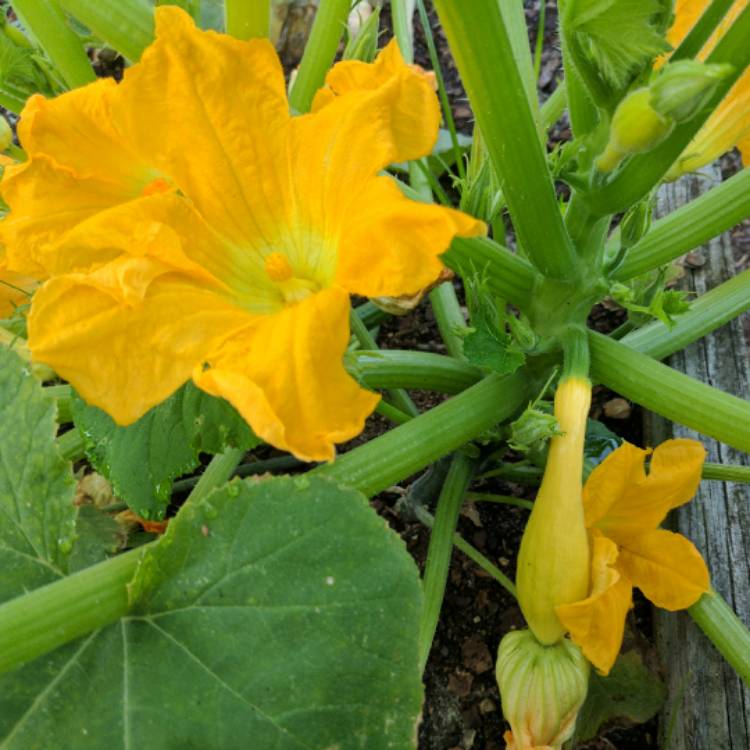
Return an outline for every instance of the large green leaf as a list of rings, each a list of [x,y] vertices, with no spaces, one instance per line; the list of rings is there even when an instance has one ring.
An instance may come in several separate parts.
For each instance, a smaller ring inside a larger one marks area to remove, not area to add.
[[[62,460],[55,445],[56,421],[55,402],[48,397],[21,359],[14,352],[0,346],[0,493],[0,602],[56,579],[67,571],[67,559],[74,539],[75,509],[73,504],[74,484],[70,465]]]
[[[117,496],[143,518],[161,520],[169,502],[173,480],[195,469],[199,464],[199,452],[219,453],[229,446],[249,450],[260,442],[234,408],[225,400],[212,397],[188,383],[167,400],[152,409],[132,425],[120,427],[103,411],[76,398],[73,403],[73,420],[85,437],[87,457],[95,468],[109,479]]]
[[[134,604],[131,616],[0,679],[0,744],[6,750],[37,748],[199,748],[203,750],[329,748],[407,748],[413,746],[422,690],[417,658],[417,637],[422,593],[416,568],[400,540],[372,510],[362,495],[321,478],[304,477],[233,482],[196,505],[188,502],[141,565],[133,585]]]

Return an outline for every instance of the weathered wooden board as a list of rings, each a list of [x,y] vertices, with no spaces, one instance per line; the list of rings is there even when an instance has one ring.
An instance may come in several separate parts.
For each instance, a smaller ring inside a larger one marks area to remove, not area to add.
[[[656,641],[666,672],[669,700],[662,717],[660,736],[660,750],[750,750],[750,693],[686,613],[670,613],[657,610],[655,621]],[[695,500],[674,512],[668,521],[672,528],[684,534],[696,544],[708,563],[714,587],[729,603],[745,623],[750,625],[750,485],[704,481]],[[671,366],[699,380],[744,398],[750,398],[750,361],[742,325],[734,321],[670,358]],[[735,274],[735,263],[728,235],[723,235],[700,249],[692,259],[704,265],[687,264],[684,286],[700,295]],[[658,199],[657,215],[664,215],[709,189],[721,179],[718,168],[709,168],[699,176],[688,176],[661,189]],[[707,448],[709,461],[750,466],[750,456],[677,425],[672,431],[675,436],[701,439]],[[647,427],[652,445],[670,436],[671,427],[661,420],[649,417]]]

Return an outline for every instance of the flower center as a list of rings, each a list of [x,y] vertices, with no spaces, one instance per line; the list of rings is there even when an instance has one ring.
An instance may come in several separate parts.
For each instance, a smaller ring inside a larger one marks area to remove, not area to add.
[[[319,290],[319,285],[311,280],[295,276],[294,270],[286,256],[282,252],[274,251],[264,258],[264,267],[266,275],[276,286],[287,304],[299,302]]]
[[[143,188],[142,193],[143,196],[149,196],[167,192],[171,190],[172,186],[168,180],[162,177],[157,177],[150,182]]]
[[[276,283],[288,281],[294,277],[294,272],[286,256],[279,252],[275,251],[265,257],[265,271],[270,280]]]

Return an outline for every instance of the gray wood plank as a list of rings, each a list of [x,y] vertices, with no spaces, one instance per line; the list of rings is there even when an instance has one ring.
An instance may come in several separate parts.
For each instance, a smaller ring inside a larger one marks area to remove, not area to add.
[[[660,726],[660,750],[750,750],[750,693],[685,612],[673,613],[656,610],[655,619],[656,643],[664,664],[669,697]],[[695,543],[708,563],[714,587],[729,603],[745,623],[750,625],[750,487],[741,484],[704,481],[695,500],[671,514],[669,526],[685,535]],[[741,321],[736,320],[670,358],[671,366],[697,379],[744,398],[750,397],[750,360]],[[704,265],[686,268],[686,275],[681,284],[700,295],[735,274],[735,266],[729,234],[715,239],[697,252],[697,261],[706,260]],[[706,447],[709,461],[750,466],[748,455],[680,426],[670,426],[661,419],[649,417],[646,424],[649,443],[655,444],[670,436],[700,439]],[[721,179],[718,168],[712,167],[663,187],[658,196],[657,216],[662,216],[709,189]]]

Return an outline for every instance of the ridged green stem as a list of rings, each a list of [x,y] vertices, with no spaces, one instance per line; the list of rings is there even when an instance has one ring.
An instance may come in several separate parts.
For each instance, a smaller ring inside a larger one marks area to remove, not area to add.
[[[308,41],[289,95],[290,106],[300,114],[309,111],[315,92],[323,85],[326,73],[333,63],[339,42],[344,31],[351,5],[350,0],[320,0]]]
[[[750,483],[750,466],[730,465],[720,464],[707,462],[703,464],[702,475],[702,479],[732,482]]]
[[[702,596],[697,603],[688,609],[688,613],[743,681],[750,688],[750,631],[739,619],[724,599],[714,590]]]
[[[361,319],[356,313],[352,312],[350,319],[352,330],[360,345],[364,349],[376,352],[378,351],[378,347],[374,339],[366,326]],[[414,403],[407,393],[400,386],[388,389],[389,396],[395,407],[404,412],[413,416],[418,414],[419,411]],[[373,387],[385,387],[383,386],[370,386]]]
[[[728,63],[733,71],[720,81],[706,106],[688,121],[678,124],[667,139],[648,153],[637,155],[627,161],[611,180],[589,194],[586,199],[593,210],[603,215],[626,210],[648,194],[663,177],[689,144],[695,135],[750,63],[750,44],[746,43],[750,36],[750,5],[748,5],[723,36],[706,60],[707,63]]]
[[[746,168],[708,192],[682,206],[665,217],[655,222],[649,232],[638,242],[628,250],[624,260],[612,275],[615,279],[623,281],[640,275],[667,263],[736,225],[750,215],[750,168]]]
[[[452,282],[448,281],[439,285],[431,291],[429,296],[440,335],[450,356],[459,359],[463,359],[463,338],[457,331],[466,328],[466,322],[455,291]]]
[[[746,270],[697,298],[687,312],[677,317],[674,326],[670,329],[660,321],[655,321],[623,337],[620,343],[656,359],[663,359],[725,324],[750,308],[750,270]]]
[[[68,24],[64,14],[56,0],[13,0],[13,8],[22,24],[34,37],[46,53],[54,66],[71,89],[94,81],[96,77],[79,37]]]
[[[431,532],[423,579],[424,599],[419,635],[419,657],[420,671],[424,671],[431,648],[440,615],[453,548],[453,539],[461,506],[477,461],[459,450],[454,455],[439,498]]]
[[[356,364],[353,368],[354,374],[369,388],[385,388],[398,387],[427,390],[450,394],[457,394],[474,385],[482,379],[483,375],[482,371],[464,361],[438,354],[408,350],[374,350],[354,352],[354,356]]]
[[[750,402],[725,393],[698,381],[630,348],[623,343],[591,331],[589,335],[592,380],[603,384],[625,397],[675,422],[682,424],[746,452],[750,452],[750,431],[746,428],[750,421]]]
[[[574,274],[576,261],[574,249],[563,224],[544,152],[522,74],[517,65],[507,27],[499,3],[485,0],[435,0],[435,5],[455,59],[494,168],[503,186],[504,194],[519,241],[534,263],[543,273],[556,278],[567,278]]]
[[[0,606],[0,673],[5,672],[90,632],[114,622],[128,610],[128,595],[126,586],[133,577],[143,550],[138,548],[64,578],[11,600]]]
[[[131,61],[136,62],[140,57],[144,49],[154,40],[154,10],[145,0],[57,0],[58,4],[91,30],[95,34]]]
[[[74,427],[66,432],[57,439],[58,449],[62,458],[65,460],[74,462],[81,459],[85,454],[85,444],[84,439],[79,430]]]
[[[566,108],[567,104],[567,89],[565,81],[560,81],[554,91],[540,107],[540,116],[543,129],[548,130],[559,120]]]
[[[224,0],[224,6],[225,28],[227,33],[239,39],[245,40],[268,37],[270,20],[271,6],[269,0]]]
[[[506,377],[491,375],[460,394],[404,424],[340,457],[333,463],[317,467],[313,472],[346,484],[370,496],[413,474],[477,436],[497,423],[513,415],[528,397],[525,378],[518,374]]]
[[[491,292],[526,311],[530,305],[530,297],[538,274],[530,264],[504,247],[487,238],[455,238],[448,251],[442,255],[443,262],[453,270],[462,275],[470,275],[474,272],[484,275]]]

